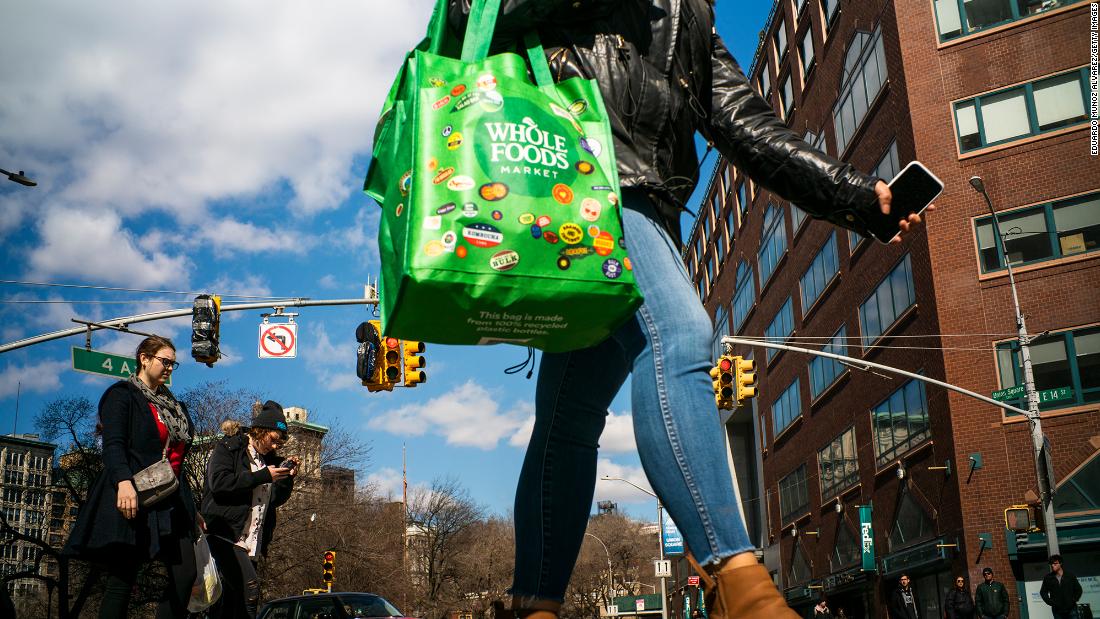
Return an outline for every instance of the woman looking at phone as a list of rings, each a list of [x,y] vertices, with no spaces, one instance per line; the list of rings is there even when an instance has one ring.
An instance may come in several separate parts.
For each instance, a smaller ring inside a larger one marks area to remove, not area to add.
[[[223,593],[213,614],[220,617],[255,617],[258,609],[260,588],[256,568],[259,557],[266,554],[276,523],[276,509],[290,498],[298,465],[297,459],[279,457],[275,451],[287,441],[287,425],[281,405],[269,399],[256,413],[248,430],[242,434],[240,424],[233,422],[222,423],[224,437],[215,445],[207,467],[202,508],[211,552],[222,580]]]

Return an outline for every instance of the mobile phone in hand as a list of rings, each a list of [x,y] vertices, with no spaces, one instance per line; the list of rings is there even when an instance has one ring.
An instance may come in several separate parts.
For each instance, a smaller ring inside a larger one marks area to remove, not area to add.
[[[280,463],[279,468],[282,468],[290,470],[296,468],[298,465],[298,461],[292,458],[287,458]]]
[[[918,161],[912,161],[907,165],[888,183],[892,194],[890,215],[883,215],[877,204],[868,218],[868,230],[880,243],[887,244],[900,233],[899,222],[913,214],[920,214],[942,193],[944,186],[943,182]]]

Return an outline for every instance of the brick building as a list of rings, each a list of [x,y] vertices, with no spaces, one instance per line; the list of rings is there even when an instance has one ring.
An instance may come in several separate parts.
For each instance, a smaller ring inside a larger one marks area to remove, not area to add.
[[[1058,489],[1055,501],[1063,556],[1082,581],[1096,617],[1100,612],[1100,342],[1100,159],[1089,155],[1089,3],[1046,0],[780,0],[773,6],[748,76],[793,131],[831,154],[888,180],[908,161],[921,160],[947,184],[926,226],[899,245],[884,246],[812,219],[747,179],[724,160],[717,164],[684,251],[685,264],[715,322],[715,355],[721,334],[763,337],[894,366],[985,394],[1022,384],[1005,260],[1012,262],[1030,333],[1043,334],[1031,346],[1038,390],[1069,387],[1070,398],[1042,404],[1043,428],[1050,440]],[[1004,508],[1036,501],[1037,488],[1027,420],[971,398],[898,376],[888,377],[801,353],[737,346],[737,354],[756,358],[760,383],[756,401],[726,417],[745,521],[792,607],[808,609],[822,592],[851,617],[885,617],[885,600],[903,571],[911,574],[925,617],[942,617],[941,597],[959,573],[974,587],[987,564],[1014,593],[1010,617],[1049,617],[1036,592],[1046,570],[1044,533],[1013,533],[1005,529]],[[875,569],[865,571],[859,506],[870,506]],[[981,175],[1001,221],[1004,244],[996,243],[985,200],[966,181]]]

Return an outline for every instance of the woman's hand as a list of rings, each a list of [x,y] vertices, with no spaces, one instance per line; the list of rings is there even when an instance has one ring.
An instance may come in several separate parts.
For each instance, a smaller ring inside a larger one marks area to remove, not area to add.
[[[875,187],[875,191],[882,214],[886,215],[890,214],[892,199],[892,193],[890,188],[884,181],[879,181]],[[910,215],[905,219],[899,220],[899,228],[902,231],[889,242],[896,244],[901,242],[903,236],[910,231],[911,227],[920,224],[922,220],[921,215],[915,213]],[[925,210],[930,211],[935,209],[935,205],[929,205]]]
[[[278,467],[270,464],[267,468],[268,468],[270,474],[273,482],[278,481],[291,475],[291,470],[286,468]]]
[[[124,480],[118,483],[117,492],[117,508],[126,519],[132,519],[136,517],[138,509],[138,499],[136,490],[131,480]]]

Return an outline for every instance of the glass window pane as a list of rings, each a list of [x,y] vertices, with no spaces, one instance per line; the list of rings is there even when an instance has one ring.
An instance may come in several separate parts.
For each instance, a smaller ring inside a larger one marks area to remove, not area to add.
[[[874,101],[875,98],[880,90],[884,80],[882,74],[880,74],[880,68],[876,55],[872,54],[867,59],[864,66],[864,78],[867,96],[869,103]],[[876,39],[876,46],[881,44],[881,37]]]
[[[989,271],[998,269],[1002,266],[1000,262],[991,218],[978,225],[977,230],[978,243],[983,269]]]
[[[868,300],[861,308],[861,316],[864,346],[868,345],[882,333],[879,317],[879,312],[877,300],[877,295],[872,295]]]
[[[801,43],[801,52],[804,75],[807,73],[812,66],[814,61],[814,49],[813,44],[812,29],[809,29],[803,36]]]
[[[783,84],[783,102],[784,110],[786,111],[790,110],[793,105],[793,93],[792,76],[788,75]]]
[[[1050,340],[1040,343],[1033,343],[1029,346],[1031,357],[1036,389],[1041,390],[1063,387],[1072,385],[1072,377],[1065,347],[1065,341],[1063,335],[1059,335]]]
[[[963,5],[967,20],[967,26],[970,31],[986,27],[1012,19],[1012,11],[1008,0],[963,0]]]
[[[782,63],[782,57],[785,53],[787,49],[786,29],[785,24],[781,23],[776,34],[776,42],[778,58],[778,62]]]
[[[1007,260],[1011,263],[1028,262],[1052,257],[1053,253],[1047,233],[1046,219],[1043,210],[1036,210],[1014,215],[999,216],[1000,232],[1005,235],[1004,246]]]
[[[1048,130],[1084,121],[1086,117],[1080,77],[1078,71],[1052,78],[1035,84],[1033,91],[1039,130]]]
[[[970,101],[956,106],[956,119],[960,143],[962,150],[967,150],[980,147],[981,143],[977,120],[975,102]]]
[[[1055,205],[1053,212],[1062,255],[1069,255],[1097,249],[1100,244],[1100,195],[1095,195]]]
[[[1000,384],[1002,388],[1014,387],[1017,383],[1014,371],[1014,367],[1017,365],[1014,359],[1015,353],[1011,348],[1003,346],[999,346],[997,352],[997,360],[1000,376]]]
[[[952,38],[961,34],[961,21],[959,13],[957,0],[935,0],[935,9],[937,21],[937,25],[940,35],[945,39]]]
[[[982,124],[985,131],[986,143],[993,143],[1029,134],[1031,131],[1026,108],[1025,93],[1023,89],[1017,89],[981,98]]]
[[[1088,390],[1100,387],[1100,331],[1093,331],[1089,333],[1081,332],[1074,334],[1074,343],[1076,350],[1076,362],[1078,371],[1083,389]],[[1094,401],[1100,398],[1100,394],[1085,394],[1085,401]]]

